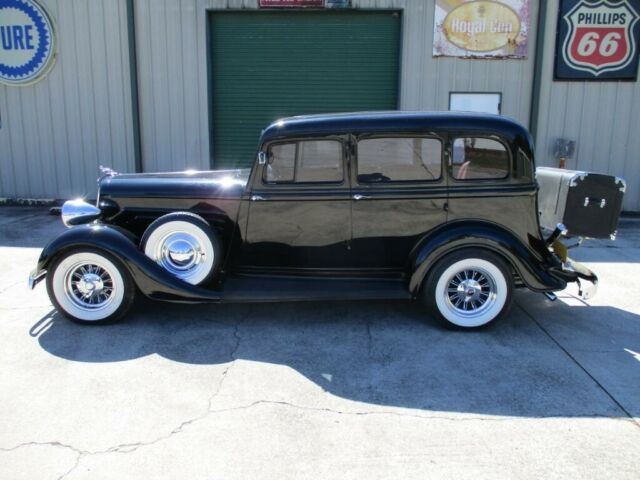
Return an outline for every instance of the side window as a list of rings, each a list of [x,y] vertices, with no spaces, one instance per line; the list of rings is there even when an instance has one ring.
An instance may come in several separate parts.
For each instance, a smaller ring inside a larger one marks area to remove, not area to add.
[[[292,182],[294,178],[296,147],[296,143],[288,143],[274,145],[269,149],[265,180],[270,183],[288,182]]]
[[[467,137],[457,138],[453,141],[452,169],[452,174],[455,179],[460,180],[489,179],[498,179],[507,178],[509,171],[509,156],[503,144],[495,140],[485,138]]]
[[[298,143],[298,155],[295,182],[340,182],[343,178],[342,146],[341,142],[335,141],[304,141]]]
[[[304,141],[272,145],[269,149],[267,163],[263,176],[264,181],[268,183],[317,183],[330,182],[335,183],[343,181],[343,170],[342,143],[335,140]]]
[[[402,181],[430,181],[439,179],[441,174],[442,144],[440,140],[433,138],[410,137],[381,138],[363,139],[358,142],[358,183],[367,183]]]

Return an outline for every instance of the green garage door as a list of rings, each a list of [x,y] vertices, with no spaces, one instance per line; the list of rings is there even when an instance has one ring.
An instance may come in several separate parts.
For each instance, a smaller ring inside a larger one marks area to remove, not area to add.
[[[261,130],[274,120],[285,116],[329,112],[396,109],[398,101],[400,18],[398,12],[388,11],[268,11],[258,12],[216,12],[210,14],[210,54],[212,105],[212,150],[215,168],[248,166],[252,164]]]

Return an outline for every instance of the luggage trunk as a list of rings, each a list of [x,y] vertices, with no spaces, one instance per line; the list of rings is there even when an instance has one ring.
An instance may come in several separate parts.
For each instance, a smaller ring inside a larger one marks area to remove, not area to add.
[[[539,187],[538,196],[538,204],[540,212],[540,223],[542,227],[553,230],[559,222],[564,224],[568,231],[568,235],[595,238],[614,238],[616,231],[626,185],[623,179],[608,175],[545,167],[537,167],[536,176]]]

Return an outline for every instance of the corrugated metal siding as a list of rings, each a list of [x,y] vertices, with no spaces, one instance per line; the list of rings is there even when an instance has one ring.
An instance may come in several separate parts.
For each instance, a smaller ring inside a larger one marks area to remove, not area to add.
[[[145,171],[194,169],[210,169],[209,134],[209,111],[206,32],[207,9],[231,9],[257,8],[258,0],[141,0],[136,2],[136,8],[143,157]],[[371,9],[398,9],[403,11],[402,53],[400,87],[400,108],[410,110],[447,110],[450,91],[503,91],[502,112],[528,125],[529,118],[538,2],[531,1],[529,55],[526,60],[469,60],[449,58],[433,58],[432,51],[434,0],[352,0],[354,8]]]
[[[532,0],[530,8],[528,54],[526,59],[485,60],[442,57],[434,58],[432,54],[433,41],[434,1],[407,1],[404,19],[403,57],[401,83],[401,108],[412,110],[449,110],[449,92],[454,91],[487,92],[502,92],[502,114],[513,117],[528,127],[529,121],[535,50],[538,2]]]
[[[626,178],[628,187],[625,196],[623,210],[640,211],[640,183],[636,180],[640,175],[640,139],[638,123],[640,108],[640,82],[569,82],[553,81],[555,37],[558,13],[558,0],[549,0],[546,23],[547,27],[544,42],[545,57],[543,62],[538,131],[536,142],[538,164],[555,166],[557,162],[552,152],[556,139],[565,138],[576,141],[576,152],[574,158],[568,161],[567,168],[601,172]]]
[[[109,165],[120,171],[132,171],[134,166],[126,8],[125,0],[46,0],[41,3],[48,9],[56,24],[58,56],[54,67],[47,77],[35,85],[21,88],[0,85],[0,113],[2,120],[0,131],[0,197],[19,198],[63,198],[80,195],[95,195],[98,164]]]
[[[36,85],[23,88],[0,86],[0,197],[39,198],[61,198],[94,193],[97,166],[102,163],[123,171],[134,170],[134,151],[125,0],[42,0],[57,23],[58,61],[48,76]],[[207,9],[257,8],[257,0],[135,0],[143,159],[145,171],[210,168],[209,135],[209,102],[207,60]],[[553,166],[552,145],[559,136],[577,140],[576,158],[567,166],[624,176],[629,181],[624,209],[640,212],[640,185],[632,180],[640,176],[640,135],[635,134],[637,113],[640,109],[640,82],[553,82],[553,66],[558,0],[548,0],[537,143],[538,163]],[[411,110],[447,110],[449,91],[502,91],[502,112],[528,125],[529,120],[538,2],[532,0],[529,24],[529,57],[525,60],[468,60],[432,57],[434,0],[352,0],[355,8],[387,8],[403,10],[402,52],[400,84],[400,108]]]

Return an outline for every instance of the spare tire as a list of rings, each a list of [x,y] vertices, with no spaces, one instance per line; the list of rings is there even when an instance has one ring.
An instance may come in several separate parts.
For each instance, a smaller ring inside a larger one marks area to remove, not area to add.
[[[201,284],[211,279],[217,274],[222,262],[222,249],[220,241],[209,225],[201,216],[188,212],[175,212],[160,217],[150,224],[143,234],[141,242],[141,248],[146,255],[172,274],[181,279],[193,285]]]

